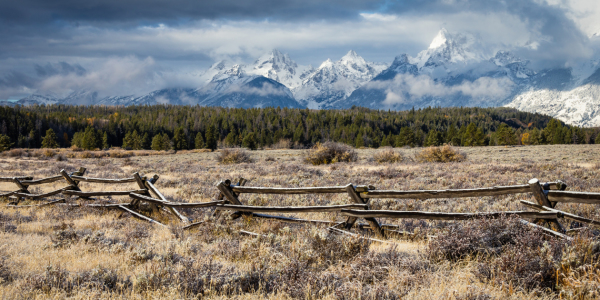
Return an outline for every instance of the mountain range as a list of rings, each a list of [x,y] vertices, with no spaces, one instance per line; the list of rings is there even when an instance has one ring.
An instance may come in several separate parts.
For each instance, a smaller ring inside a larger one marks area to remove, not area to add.
[[[149,105],[159,104],[217,106],[246,108],[275,106],[296,108],[325,109],[349,108],[355,105],[375,109],[387,109],[400,110],[433,106],[473,106],[484,107],[507,106],[530,112],[537,112],[552,116],[572,125],[585,126],[600,126],[600,58],[595,58],[575,66],[537,70],[530,67],[530,62],[505,51],[487,54],[477,38],[468,34],[450,33],[443,28],[434,38],[429,47],[413,57],[406,54],[398,55],[391,64],[368,62],[352,50],[337,61],[328,59],[317,68],[297,64],[286,54],[273,50],[247,65],[233,63],[229,61],[219,61],[197,76],[202,83],[199,87],[176,87],[157,90],[144,95],[118,95],[101,98],[96,91],[75,91],[66,97],[34,94],[15,102],[22,105],[41,104]]]

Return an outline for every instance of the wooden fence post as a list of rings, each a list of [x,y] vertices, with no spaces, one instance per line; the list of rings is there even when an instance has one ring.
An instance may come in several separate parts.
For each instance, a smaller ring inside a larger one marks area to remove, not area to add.
[[[528,182],[535,199],[538,203],[540,205],[548,207],[553,207],[548,199],[541,186],[538,179],[534,178]],[[554,230],[564,233],[565,231],[562,225],[555,219],[549,221]]]
[[[70,186],[71,186],[70,189],[73,190],[77,191],[81,191],[81,190],[78,186],[78,185],[69,175],[63,168],[60,172],[60,173]]]
[[[159,179],[159,175],[155,174],[151,179],[145,181],[145,185],[148,190],[161,200],[168,202],[168,201],[164,196],[154,185],[155,182]],[[176,216],[183,222],[185,223],[189,223],[190,221],[188,218],[184,216],[180,213],[174,208],[172,207],[167,207],[168,210]]]
[[[356,191],[352,184],[349,184],[345,187],[348,194],[353,201],[358,204],[367,204],[367,201],[361,198],[359,194]],[[378,221],[374,218],[364,218],[370,225],[372,229],[378,236],[383,237],[384,233]],[[348,217],[346,224],[346,228],[349,229],[353,226],[357,219],[356,217]]]
[[[13,177],[12,180],[12,182],[16,184],[19,189],[19,191],[17,192],[24,193],[29,193],[28,188],[28,186],[23,185],[17,177]],[[21,197],[17,195],[18,196],[9,196],[12,197],[10,198],[15,197],[15,201],[12,201],[11,204],[18,204],[20,201]]]
[[[146,181],[140,177],[139,173],[135,172],[134,174],[133,172],[133,177],[141,190],[146,190],[143,192],[139,194],[147,195],[149,196],[150,194],[145,184]],[[148,204],[154,214],[158,212],[158,208],[156,204],[148,202]],[[139,207],[139,203],[140,201],[136,199],[135,203],[132,203],[134,208],[135,207]]]
[[[239,200],[237,196],[233,191],[230,186],[231,182],[230,180],[226,180],[224,181],[220,181],[217,185],[217,187],[223,196],[231,203],[235,205],[243,205]],[[231,214],[232,219],[237,219],[243,214],[240,212],[235,212]]]

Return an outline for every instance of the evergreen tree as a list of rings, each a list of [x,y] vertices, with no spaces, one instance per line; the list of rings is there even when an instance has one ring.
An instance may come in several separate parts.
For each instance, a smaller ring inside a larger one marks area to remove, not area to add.
[[[463,145],[464,147],[464,140],[463,140],[467,127],[463,125],[463,126],[460,127],[457,134],[457,142],[456,146],[460,146]]]
[[[395,146],[398,147],[409,146],[413,147],[415,144],[415,135],[413,131],[410,127],[402,127],[398,136],[396,140]]]
[[[498,128],[497,133],[496,131],[498,141],[498,145],[515,145],[517,144],[517,140],[513,129],[504,123],[502,123]]]
[[[496,132],[492,132],[490,135],[490,138],[488,144],[490,146],[494,146],[498,145],[498,141]]]
[[[538,145],[542,144],[541,137],[541,132],[537,128],[533,128],[529,133],[528,141],[530,145]]]
[[[129,148],[133,150],[132,143],[133,145],[132,132],[127,132],[124,137],[123,139],[122,148],[127,149]]]
[[[196,149],[200,149],[204,148],[204,140],[201,132],[198,132],[196,135],[194,144],[195,148]]]
[[[162,150],[171,150],[172,148],[172,144],[170,139],[167,133],[163,133],[162,138],[162,146],[163,146]]]
[[[188,148],[187,143],[187,139],[185,135],[183,127],[178,127],[175,131],[173,139],[173,146],[174,150],[183,150]]]
[[[142,148],[145,149],[151,149],[151,141],[149,137],[149,135],[147,132],[143,134],[142,141]]]
[[[102,141],[102,148],[105,149],[109,149],[110,147],[108,141],[108,135],[105,131],[103,134]]]
[[[59,148],[58,142],[57,141],[57,137],[53,129],[52,130],[51,128],[46,131],[46,134],[42,140],[42,144],[41,147],[44,148]]]
[[[574,135],[576,139],[576,143],[579,144],[584,144],[588,143],[587,135],[583,129],[584,128],[576,127],[572,127],[575,129],[575,133]]]
[[[1,134],[0,135],[0,152],[8,150],[12,147],[13,143],[11,143],[10,139],[7,135]]]
[[[574,143],[573,139],[572,130],[567,127],[563,127],[562,132],[562,134],[563,140],[561,144],[572,144]]]
[[[446,143],[456,146],[459,146],[461,143],[461,138],[458,134],[458,131],[454,124],[450,124],[446,133]]]
[[[102,146],[102,142],[101,138],[98,133],[93,127],[89,126],[85,129],[85,130],[82,137],[81,138],[81,148],[89,150],[93,150]]]
[[[217,149],[217,143],[216,130],[214,126],[215,125],[210,124],[207,129],[205,135],[205,148],[210,149],[213,151]]]
[[[251,150],[256,150],[256,140],[254,132],[251,132],[245,136],[242,142],[242,146],[247,148]]]
[[[238,145],[238,138],[236,132],[235,134],[235,129],[231,131],[230,131],[226,137],[224,143],[229,146],[234,146]]]
[[[28,143],[30,148],[36,148],[37,146],[37,133],[33,128],[29,133],[28,139]]]
[[[548,143],[555,144],[560,144],[564,142],[562,127],[563,127],[560,121],[556,119],[551,119],[548,123],[548,124],[544,130],[545,139]]]
[[[302,122],[300,122],[296,128],[294,132],[293,139],[294,142],[303,143],[304,141],[304,128]]]
[[[430,130],[426,138],[425,145],[426,146],[439,146],[443,144],[443,138],[442,133],[437,131],[438,130]]]
[[[132,134],[132,148],[135,150],[139,150],[143,149],[143,145],[142,136],[139,134],[138,134],[137,130],[134,130]]]
[[[480,128],[478,128],[475,136],[476,146],[483,146],[489,143],[488,141],[486,144],[486,137],[482,129]]]
[[[83,132],[77,132],[73,135],[72,144],[73,145],[77,147],[82,148],[83,148]]]
[[[466,128],[464,135],[463,133],[462,144],[464,146],[476,146],[483,145],[484,143],[483,138],[484,140],[483,131],[479,130],[475,124],[476,123],[470,123]]]
[[[123,140],[123,148],[129,148],[135,150],[139,150],[143,149],[143,146],[144,142],[142,137],[137,131],[137,130],[132,131],[134,132],[127,132]]]
[[[391,132],[390,135],[386,136],[387,135],[383,135],[380,145],[382,147],[386,147],[391,146],[390,140],[391,138]]]
[[[71,145],[71,143],[68,136],[67,132],[64,132],[63,135],[63,142],[65,147],[70,147]]]
[[[154,136],[151,143],[151,149],[157,151],[163,150],[164,146],[163,143],[163,139],[162,134],[159,133]]]
[[[354,146],[357,148],[365,147],[364,139],[362,135],[358,135],[355,139]]]

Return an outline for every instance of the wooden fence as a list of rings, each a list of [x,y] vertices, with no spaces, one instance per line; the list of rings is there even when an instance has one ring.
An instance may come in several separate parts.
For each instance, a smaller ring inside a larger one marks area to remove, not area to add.
[[[478,218],[491,218],[503,215],[513,215],[523,219],[534,219],[530,222],[522,220],[526,224],[541,228],[544,232],[570,240],[558,219],[565,218],[590,225],[599,226],[600,222],[558,210],[556,206],[559,202],[591,204],[600,204],[600,193],[566,192],[567,185],[563,181],[541,183],[536,179],[529,180],[528,184],[471,189],[425,190],[402,191],[398,190],[379,190],[372,186],[355,186],[351,184],[343,186],[287,188],[277,187],[254,187],[244,186],[248,182],[242,178],[234,184],[229,180],[220,181],[216,186],[219,192],[218,198],[213,201],[200,203],[184,203],[168,201],[155,185],[160,176],[144,177],[135,172],[130,178],[112,179],[84,177],[87,168],[81,168],[77,171],[69,174],[65,170],[61,170],[59,175],[35,180],[31,177],[0,177],[0,182],[10,182],[15,184],[18,189],[10,192],[0,192],[0,197],[7,197],[11,200],[8,207],[21,207],[42,206],[65,203],[65,199],[47,199],[58,194],[82,200],[96,200],[91,197],[116,196],[128,196],[131,201],[127,203],[81,204],[82,206],[121,209],[140,219],[164,226],[165,225],[149,217],[161,210],[166,211],[184,223],[183,229],[188,229],[204,222],[193,223],[176,209],[183,208],[198,208],[215,207],[214,217],[219,219],[224,211],[231,211],[230,217],[236,219],[243,215],[250,217],[279,220],[285,222],[330,225],[329,230],[338,233],[352,234],[339,228],[350,229],[354,226],[364,229],[369,229],[380,238],[385,237],[387,231],[394,231],[398,229],[397,225],[381,224],[376,218],[426,219],[433,220],[464,220]],[[531,193],[536,203],[522,200],[520,203],[536,211],[520,211],[455,213],[412,211],[370,210],[370,199],[418,199],[422,200],[443,198],[448,199],[468,197],[497,196],[521,193]],[[241,194],[276,194],[287,195],[310,194],[333,194],[347,194],[350,203],[343,205],[281,207],[275,206],[252,206],[243,204],[240,199]],[[263,213],[305,213],[307,212],[334,212],[346,217],[346,221],[337,223],[332,221],[303,219],[270,215]],[[80,182],[111,184],[136,183],[139,188],[132,190],[108,191],[82,191],[79,186]],[[53,183],[64,180],[66,186],[46,193],[34,194],[28,191],[29,186]],[[38,205],[18,205],[24,199],[49,201]],[[140,211],[143,205],[149,212],[147,216]],[[360,218],[364,219],[367,223],[355,223]]]

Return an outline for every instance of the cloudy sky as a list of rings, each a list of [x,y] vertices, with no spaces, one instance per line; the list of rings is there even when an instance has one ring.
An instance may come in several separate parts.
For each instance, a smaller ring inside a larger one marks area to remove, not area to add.
[[[197,74],[217,60],[226,58],[241,62],[250,62],[273,48],[289,54],[297,63],[317,66],[327,58],[337,60],[352,48],[369,61],[390,63],[395,56],[404,53],[414,56],[429,45],[432,39],[442,27],[452,32],[467,32],[481,39],[487,54],[504,48],[532,61],[535,67],[565,66],[593,57],[597,52],[600,33],[600,6],[597,0],[425,0],[412,1],[372,0],[294,0],[290,1],[272,0],[245,1],[233,0],[205,1],[175,0],[168,1],[158,0],[0,0],[0,100],[17,99],[35,92],[58,94],[80,89],[95,90],[107,95],[140,94],[168,86],[195,86],[199,83]]]

